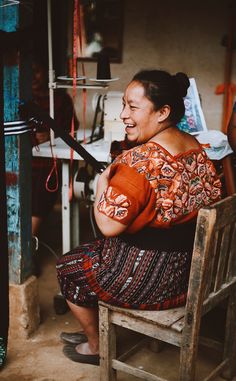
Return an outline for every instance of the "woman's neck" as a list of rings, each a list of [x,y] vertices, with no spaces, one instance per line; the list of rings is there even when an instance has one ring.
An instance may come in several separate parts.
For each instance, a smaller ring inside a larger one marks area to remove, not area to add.
[[[172,132],[177,130],[177,127],[171,123],[167,125],[160,129],[149,141],[154,141],[158,142],[160,138],[164,138],[166,134],[169,136],[169,133],[174,133]]]

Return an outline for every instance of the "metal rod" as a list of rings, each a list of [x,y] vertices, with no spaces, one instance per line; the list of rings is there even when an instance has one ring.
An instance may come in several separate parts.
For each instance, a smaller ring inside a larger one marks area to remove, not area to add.
[[[54,92],[53,85],[55,78],[55,74],[53,68],[53,62],[52,41],[52,32],[51,11],[51,0],[47,0],[47,12],[48,32],[48,55],[49,63],[48,67],[49,81],[49,111],[50,115],[54,120]],[[50,128],[50,133],[51,143],[54,147],[55,143],[55,136],[54,131]]]

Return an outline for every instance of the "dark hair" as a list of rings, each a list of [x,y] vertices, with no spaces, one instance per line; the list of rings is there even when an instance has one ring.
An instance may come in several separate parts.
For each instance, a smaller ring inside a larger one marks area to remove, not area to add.
[[[143,85],[145,92],[145,96],[153,103],[155,111],[159,109],[165,105],[169,105],[171,109],[170,115],[169,117],[172,122],[177,123],[181,120],[185,113],[185,109],[183,97],[185,97],[187,93],[187,90],[190,84],[189,80],[186,74],[181,72],[174,75],[162,70],[143,70],[134,75],[132,80],[137,81]]]

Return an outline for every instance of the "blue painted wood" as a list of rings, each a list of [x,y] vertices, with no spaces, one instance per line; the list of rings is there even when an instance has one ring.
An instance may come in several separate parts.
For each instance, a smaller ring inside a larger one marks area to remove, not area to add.
[[[19,24],[19,5],[17,5],[7,6],[3,7],[4,2],[6,5],[6,1],[0,0],[0,29],[4,31],[9,32],[15,31]]]
[[[6,174],[7,190],[8,237],[9,257],[9,275],[10,283],[21,284],[25,281],[32,272],[31,241],[31,150],[30,137],[26,134],[15,136],[9,136],[5,137]],[[19,120],[18,108],[20,100],[20,95],[24,94],[24,90],[21,86],[29,86],[29,82],[20,80],[21,72],[20,73],[21,53],[12,47],[5,55],[4,80],[4,121],[12,121]],[[1,7],[2,0],[0,0],[0,29],[9,32],[15,32],[20,26],[20,10],[18,4],[5,7]]]
[[[5,147],[4,130],[0,128],[0,199],[0,224],[1,228],[0,241],[0,279],[1,301],[0,335],[0,368],[4,366],[6,360],[7,354],[8,335],[9,323],[9,281],[8,248],[7,216],[6,189],[5,157]],[[4,113],[3,90],[3,47],[0,43],[0,126],[4,125]],[[2,33],[1,31],[0,38],[2,41]]]

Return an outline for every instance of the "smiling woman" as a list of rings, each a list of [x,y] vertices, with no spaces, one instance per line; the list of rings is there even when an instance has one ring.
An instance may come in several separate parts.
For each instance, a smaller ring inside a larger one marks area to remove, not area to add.
[[[177,126],[185,111],[183,99],[186,94],[189,84],[188,76],[180,72],[174,75],[158,70],[148,70],[137,73],[128,85],[123,98],[123,109],[120,115],[126,127],[127,139],[132,148],[121,153],[107,169],[101,174],[97,184],[94,212],[97,224],[105,238],[81,246],[62,256],[57,265],[58,278],[62,292],[75,316],[82,326],[88,341],[77,345],[66,345],[63,350],[65,355],[74,361],[99,365],[98,319],[97,300],[128,308],[157,310],[180,306],[185,304],[197,212],[203,206],[208,205],[219,199],[221,194],[221,186],[214,167],[201,146],[193,136],[179,130]]]

